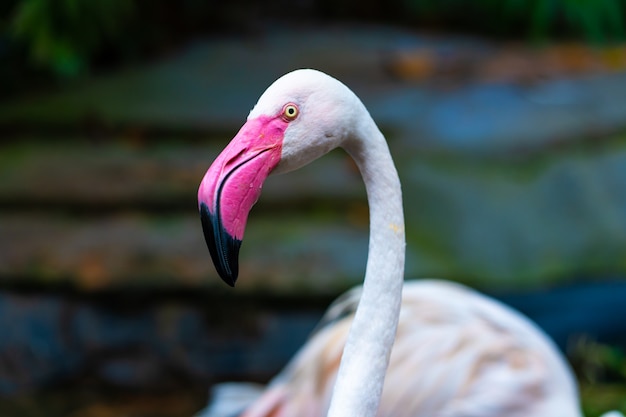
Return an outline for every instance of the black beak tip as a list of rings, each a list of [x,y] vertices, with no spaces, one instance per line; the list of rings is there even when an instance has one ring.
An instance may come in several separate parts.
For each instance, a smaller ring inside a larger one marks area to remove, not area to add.
[[[234,287],[238,276],[238,255],[241,244],[241,240],[235,238],[228,233],[224,228],[220,218],[219,213],[211,213],[208,207],[205,203],[201,203],[200,208],[200,214],[205,240],[215,267],[222,280],[229,286]]]

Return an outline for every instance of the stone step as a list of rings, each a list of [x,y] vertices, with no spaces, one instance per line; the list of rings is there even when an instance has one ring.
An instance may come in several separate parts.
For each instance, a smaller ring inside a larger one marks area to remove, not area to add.
[[[625,272],[623,258],[626,239],[626,147],[620,138],[599,147],[561,150],[541,157],[495,158],[462,158],[403,150],[398,143],[391,144],[403,183],[408,244],[407,276],[449,278],[483,288],[533,287],[574,279],[578,276]],[[208,146],[127,149],[118,145],[56,149],[51,146],[37,146],[35,151],[26,145],[6,148],[12,151],[0,154],[0,274],[4,280],[15,279],[39,282],[45,279],[75,281],[80,286],[99,288],[115,285],[204,285],[204,279],[214,273],[202,237],[196,210],[196,186],[218,149]],[[251,284],[282,292],[311,284],[309,278],[321,283],[320,292],[333,282],[342,289],[362,279],[367,239],[367,205],[359,174],[339,151],[293,173],[270,178],[260,201],[252,211],[242,253],[242,272],[246,270]],[[118,208],[93,212],[100,205]],[[22,205],[10,205],[21,198]],[[64,203],[71,206],[66,214]]]
[[[111,216],[74,218],[39,214],[3,214],[0,218],[0,281],[5,285],[46,285],[70,284],[87,291],[115,288],[150,287],[203,287],[229,289],[219,279],[211,262],[197,214],[153,216],[135,213],[123,213]],[[240,278],[237,284],[240,291],[253,290],[296,294],[307,289],[313,294],[334,294],[355,284],[363,276],[367,249],[367,224],[329,218],[306,219],[282,215],[280,219],[259,217],[250,222],[240,254]]]
[[[115,142],[93,145],[70,142],[58,143],[31,140],[3,146],[0,155],[0,207],[35,208],[45,209],[51,206],[80,208],[92,210],[138,208],[148,211],[163,209],[195,210],[197,206],[197,188],[207,169],[228,141],[223,139],[215,144],[178,144],[170,142],[150,147],[135,147],[123,142]],[[289,175],[276,176],[267,181],[262,198],[269,207],[310,204],[325,198],[332,204],[337,201],[352,201],[364,198],[364,189],[357,172],[348,158],[337,152]]]

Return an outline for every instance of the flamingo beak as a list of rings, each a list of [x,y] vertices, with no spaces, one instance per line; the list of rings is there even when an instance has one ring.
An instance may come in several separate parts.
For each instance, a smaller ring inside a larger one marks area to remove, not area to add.
[[[286,123],[279,118],[260,117],[248,121],[212,164],[204,176],[198,191],[198,203],[204,236],[213,262],[220,277],[230,286],[234,286],[238,276],[238,257],[249,212],[260,196],[262,186],[265,180],[280,161],[283,140]]]
[[[219,213],[212,213],[205,203],[200,203],[200,211],[201,221],[204,235],[211,257],[218,273],[222,280],[232,287],[234,287],[238,274],[238,256],[242,240],[235,238],[226,231],[220,219]]]

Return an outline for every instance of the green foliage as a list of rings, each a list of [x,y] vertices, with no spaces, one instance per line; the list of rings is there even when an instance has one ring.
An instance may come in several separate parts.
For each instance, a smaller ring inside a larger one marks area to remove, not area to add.
[[[619,347],[599,343],[588,336],[582,336],[573,340],[568,349],[568,357],[578,377],[584,414],[588,416],[597,416],[610,410],[618,410],[626,413],[626,352]]]
[[[28,49],[30,58],[36,64],[50,69],[59,76],[66,77],[74,76],[86,70],[90,59],[97,49],[106,41],[120,35],[124,25],[133,10],[132,0],[20,0],[17,5],[9,25],[10,34],[25,44]]]
[[[529,22],[531,36],[535,38],[542,38],[549,34],[556,23],[562,18],[566,26],[576,33],[594,42],[601,42],[612,39],[622,38],[624,34],[624,2],[620,0],[534,0],[530,1],[518,0],[487,0],[494,4],[501,4],[506,16],[526,17]]]
[[[626,353],[618,347],[598,343],[588,337],[580,337],[570,346],[568,355],[573,364],[580,379],[587,382],[594,383],[600,383],[606,380],[619,381],[622,383],[626,382]]]
[[[532,39],[541,40],[561,32],[582,37],[591,42],[604,42],[623,38],[625,33],[625,20],[626,0],[438,0],[406,0],[413,11],[429,16],[440,14],[450,14],[476,20],[477,25],[486,25],[492,29],[506,30],[512,28],[514,32],[519,24]]]

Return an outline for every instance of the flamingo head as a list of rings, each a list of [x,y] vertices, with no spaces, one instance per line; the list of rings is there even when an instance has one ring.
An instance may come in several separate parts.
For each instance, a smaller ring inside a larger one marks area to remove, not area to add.
[[[234,286],[238,275],[238,256],[249,212],[259,197],[264,180],[273,172],[287,172],[301,167],[342,144],[352,136],[354,100],[358,100],[347,87],[335,79],[321,72],[313,70],[297,70],[281,77],[265,91],[249,115],[246,122],[228,145],[218,156],[205,174],[198,191],[198,202],[205,239],[218,274],[229,286]]]

